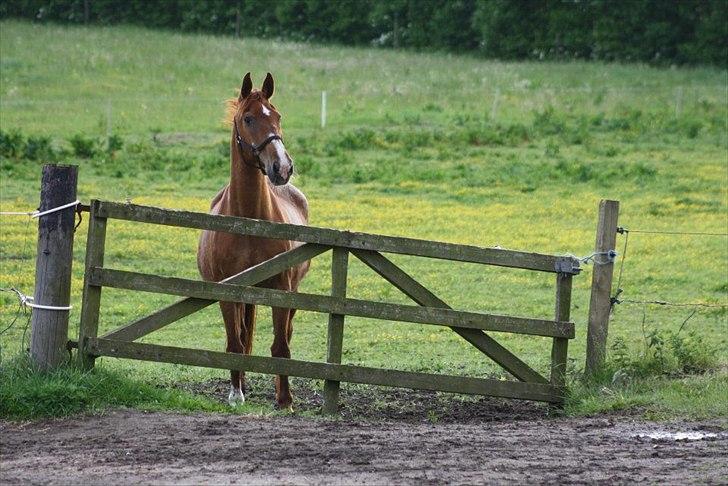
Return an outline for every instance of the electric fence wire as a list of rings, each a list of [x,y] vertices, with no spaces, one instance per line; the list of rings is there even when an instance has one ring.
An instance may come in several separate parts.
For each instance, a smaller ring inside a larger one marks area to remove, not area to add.
[[[23,330],[21,341],[21,351],[26,349],[26,338],[27,332],[30,322],[31,314],[23,304],[23,303],[19,301],[17,310],[10,324],[1,330],[0,331],[0,336],[1,336],[10,331],[15,325],[22,315],[26,315],[27,317]],[[3,357],[2,353],[4,348],[0,342],[0,363],[2,363]],[[14,289],[8,289],[0,288],[0,291],[7,292],[14,292]]]
[[[624,234],[624,244],[620,264],[616,289],[616,293],[610,299],[611,312],[614,308],[615,304],[633,304],[646,306],[647,305],[657,305],[671,307],[692,307],[696,309],[700,307],[707,308],[719,308],[723,309],[728,308],[728,304],[717,304],[694,302],[695,303],[672,302],[661,300],[620,299],[619,296],[623,293],[622,280],[624,265],[626,258],[630,232],[631,233],[658,234],[677,235],[704,236],[728,236],[728,233],[690,232],[638,230],[633,230],[622,227],[617,227],[617,234]],[[695,313],[694,311],[688,319]]]
[[[28,311],[22,300],[19,298],[17,310],[9,325],[4,328],[0,332],[0,337],[6,333],[9,333],[16,324],[22,315],[26,315],[27,317],[23,330],[20,347],[22,353],[26,348],[26,342],[27,330],[29,326],[32,313]],[[31,231],[31,226],[32,218],[29,217],[26,222],[21,251],[16,258],[22,262],[31,260],[28,250],[28,242]],[[31,216],[37,213],[37,210],[29,212],[19,212],[11,215],[24,215]],[[17,291],[13,288],[0,288],[0,291],[15,293],[17,297]],[[0,363],[2,363],[2,358],[3,346],[0,342]]]
[[[26,349],[25,340],[30,322],[30,318],[31,314],[21,300],[18,300],[18,309],[15,313],[15,316],[8,326],[7,326],[0,332],[0,336],[10,331],[14,327],[21,315],[26,315],[27,317],[23,330],[23,334],[20,340],[20,349],[22,353]],[[21,261],[30,260],[27,252],[28,244],[28,236],[30,232],[30,217],[25,225],[22,250],[19,255]],[[12,288],[8,289],[0,288],[0,291],[5,292],[11,292],[16,293],[16,289]],[[2,363],[3,357],[3,347],[0,342],[0,363]]]
[[[622,299],[618,303],[634,304],[645,305],[657,305],[673,307],[694,307],[717,308],[728,308],[728,304],[712,304],[695,302],[693,303],[677,303],[665,301],[655,300],[644,300]]]
[[[691,232],[669,231],[645,230],[635,230],[624,228],[619,228],[626,232],[649,234],[679,235],[700,236],[715,236],[728,237],[728,233],[701,232]]]
[[[0,212],[1,216],[29,216],[28,225],[31,219],[36,219],[69,208],[75,208],[79,218],[81,213],[78,209],[81,201],[77,200],[49,209],[42,211],[37,210],[20,212],[18,211],[6,211]],[[26,308],[28,307],[46,310],[61,311],[67,311],[71,310],[72,306],[54,306],[35,303],[33,297],[25,294],[14,287],[9,290],[15,293],[19,300],[21,307]],[[26,249],[28,234],[28,229],[26,225],[25,237],[21,257],[26,253]],[[75,225],[74,231],[79,226]]]

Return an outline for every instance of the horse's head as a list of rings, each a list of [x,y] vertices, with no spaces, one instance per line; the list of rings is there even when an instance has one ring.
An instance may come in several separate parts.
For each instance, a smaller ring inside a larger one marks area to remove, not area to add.
[[[274,90],[274,81],[272,75],[268,73],[260,90],[253,90],[250,72],[244,77],[233,119],[233,132],[237,140],[238,148],[246,154],[261,171],[265,173],[274,185],[283,185],[288,182],[294,170],[292,159],[287,152],[282,139],[282,133],[280,125],[281,117],[275,106],[270,103]]]

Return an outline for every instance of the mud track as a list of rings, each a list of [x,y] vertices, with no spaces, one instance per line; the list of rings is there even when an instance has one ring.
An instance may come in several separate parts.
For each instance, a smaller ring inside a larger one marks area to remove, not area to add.
[[[557,417],[546,407],[523,402],[484,399],[459,399],[444,395],[367,387],[345,389],[342,420],[315,418],[310,414],[259,416],[204,414],[147,413],[131,410],[115,410],[99,415],[29,423],[0,422],[0,484],[39,483],[62,484],[94,483],[127,484],[131,483],[178,484],[203,483],[308,484],[412,484],[533,482],[542,483],[629,483],[640,481],[651,483],[728,483],[728,434],[725,422],[654,423],[631,416],[613,415],[578,419]],[[299,411],[317,407],[320,397],[312,387],[299,387]],[[223,380],[203,385],[197,392],[215,394],[226,391]],[[267,391],[257,399],[269,399]]]

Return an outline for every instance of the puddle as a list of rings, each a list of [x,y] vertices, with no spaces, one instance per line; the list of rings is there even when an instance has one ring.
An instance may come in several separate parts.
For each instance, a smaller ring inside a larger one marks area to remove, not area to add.
[[[694,431],[684,432],[652,431],[632,434],[633,437],[643,438],[647,438],[655,440],[680,441],[696,441],[717,438],[719,437],[719,433]]]

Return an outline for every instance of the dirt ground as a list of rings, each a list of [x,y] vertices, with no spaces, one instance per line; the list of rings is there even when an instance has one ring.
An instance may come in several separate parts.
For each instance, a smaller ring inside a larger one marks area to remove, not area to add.
[[[626,482],[673,483],[728,483],[728,433],[725,422],[656,423],[625,415],[607,415],[580,419],[557,417],[549,408],[529,403],[481,398],[464,400],[433,393],[373,389],[382,396],[374,403],[369,392],[354,388],[343,391],[343,418],[336,420],[313,417],[309,414],[258,416],[202,414],[150,413],[121,409],[99,415],[26,423],[0,422],[0,484],[37,483],[185,484],[196,483],[310,484],[331,483],[409,484],[535,482],[543,483]],[[318,400],[315,390],[298,397],[299,410],[316,407]],[[198,391],[216,393],[226,385],[222,380]]]

